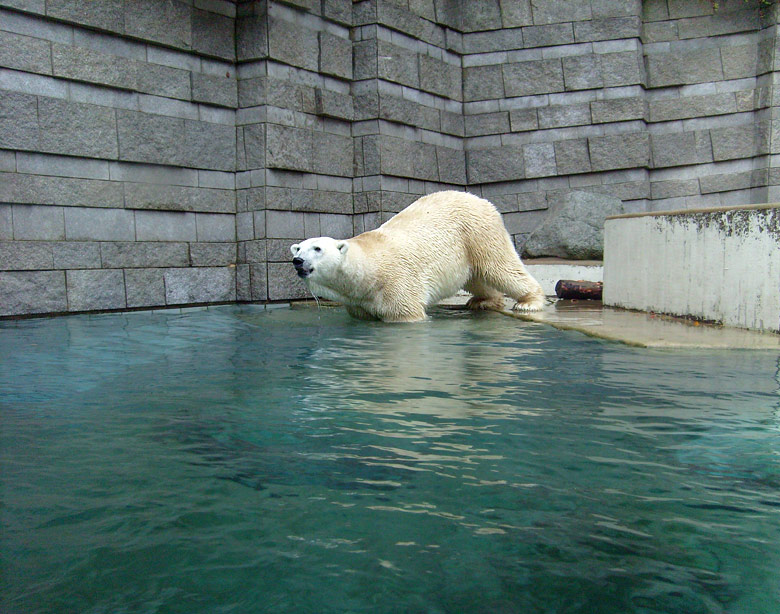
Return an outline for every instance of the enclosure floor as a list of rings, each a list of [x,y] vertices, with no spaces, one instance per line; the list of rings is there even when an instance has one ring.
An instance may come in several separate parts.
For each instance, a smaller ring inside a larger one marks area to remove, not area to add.
[[[561,329],[578,331],[587,335],[641,347],[666,348],[756,349],[780,350],[780,335],[693,321],[656,314],[606,307],[599,301],[572,301],[560,300],[550,303],[543,311],[531,313],[513,312],[511,308],[513,301],[507,298],[505,314],[524,320],[542,323]],[[469,295],[463,293],[444,301],[443,306],[451,308],[464,308]]]

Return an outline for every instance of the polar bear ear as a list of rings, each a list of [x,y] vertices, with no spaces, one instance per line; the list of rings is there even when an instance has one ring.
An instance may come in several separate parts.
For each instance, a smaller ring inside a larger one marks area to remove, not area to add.
[[[291,251],[293,255],[297,255],[300,250],[300,244],[293,244],[290,248]]]
[[[336,247],[342,255],[344,255],[348,252],[349,247],[348,243],[344,242],[339,242]]]

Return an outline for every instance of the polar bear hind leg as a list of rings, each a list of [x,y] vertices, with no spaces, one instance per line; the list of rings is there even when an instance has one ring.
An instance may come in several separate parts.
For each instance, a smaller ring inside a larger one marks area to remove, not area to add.
[[[503,264],[497,267],[493,267],[486,272],[485,279],[486,283],[508,295],[516,301],[513,310],[526,311],[534,311],[541,310],[546,304],[545,294],[538,282],[528,274],[525,268],[518,258],[518,263]]]
[[[467,308],[473,310],[503,310],[505,307],[504,294],[486,284],[481,280],[477,278],[472,278],[465,284],[464,289],[468,292],[472,294],[472,296],[467,303]]]

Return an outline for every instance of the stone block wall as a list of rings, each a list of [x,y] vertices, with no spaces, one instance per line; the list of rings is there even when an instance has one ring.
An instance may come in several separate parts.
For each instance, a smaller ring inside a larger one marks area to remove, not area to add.
[[[778,198],[775,101],[777,13],[757,0],[721,0],[716,10],[710,0],[239,0],[104,0],[0,0],[0,315],[132,308],[214,302],[284,300],[306,296],[289,263],[289,243],[318,234],[344,237],[374,228],[421,195],[439,189],[466,189],[491,199],[500,209],[519,250],[548,213],[572,189],[621,197],[630,211],[768,202]]]

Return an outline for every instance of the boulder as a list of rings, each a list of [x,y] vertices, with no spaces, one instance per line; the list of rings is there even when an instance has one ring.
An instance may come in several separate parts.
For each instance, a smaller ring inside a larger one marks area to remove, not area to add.
[[[603,237],[605,217],[625,213],[622,201],[612,196],[579,191],[565,193],[557,202],[553,202],[548,215],[544,222],[531,233],[524,246],[523,257],[555,257],[578,260],[601,260],[603,256]]]

